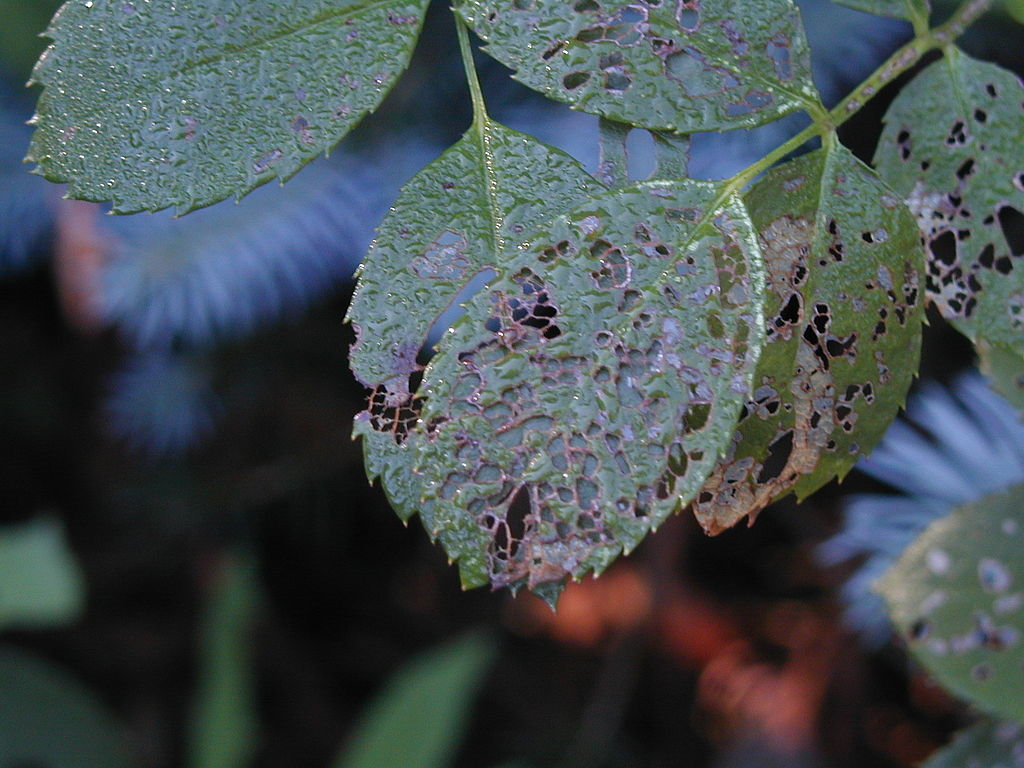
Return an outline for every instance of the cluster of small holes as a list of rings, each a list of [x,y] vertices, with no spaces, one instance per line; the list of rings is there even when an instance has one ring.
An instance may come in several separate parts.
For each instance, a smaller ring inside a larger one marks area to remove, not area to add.
[[[766,331],[769,340],[787,340],[791,338],[794,329],[803,322],[803,297],[801,288],[806,281],[808,273],[807,261],[810,253],[810,233],[813,225],[807,219],[785,216],[773,222],[758,234],[765,260],[768,282],[780,300],[780,310],[768,320]]]
[[[954,119],[940,147],[959,155],[969,150],[972,155],[960,163],[951,178],[919,183],[910,194],[908,202],[925,236],[929,258],[927,264],[927,291],[946,317],[969,319],[975,315],[978,305],[978,295],[983,291],[987,273],[1007,275],[1013,270],[1015,257],[1024,256],[1024,214],[1012,205],[1002,204],[993,211],[972,211],[967,204],[968,190],[978,172],[978,159],[989,150],[982,137],[972,134],[972,124],[980,127],[989,123],[989,114],[984,106],[977,106],[967,119]],[[904,127],[896,135],[896,148],[900,160],[913,164],[923,175],[933,167],[932,159],[922,151],[916,155],[910,128]],[[1014,186],[1024,191],[1024,171],[1011,176]],[[998,89],[990,83],[983,87],[989,99],[997,99]],[[932,191],[937,186],[950,191]],[[1000,240],[1006,241],[1008,248],[1001,245]]]
[[[493,586],[536,585],[578,574],[589,556],[601,548],[622,549],[623,543],[604,518],[613,510],[618,520],[626,518],[645,531],[654,508],[673,498],[697,462],[705,461],[704,451],[687,448],[682,436],[693,437],[714,424],[714,395],[705,373],[684,364],[678,351],[690,331],[664,310],[694,302],[692,273],[697,267],[692,255],[682,259],[674,291],[646,296],[630,285],[635,262],[667,261],[675,254],[645,221],[634,225],[631,241],[619,244],[601,233],[602,220],[593,214],[577,222],[578,236],[573,241],[557,240],[537,250],[540,261],[574,260],[588,269],[590,284],[613,306],[632,317],[621,331],[594,331],[595,358],[573,355],[563,346],[549,344],[563,319],[544,280],[530,269],[520,270],[490,294],[489,337],[458,354],[458,374],[450,381],[451,396],[443,429],[425,431],[426,441],[441,441],[459,463],[439,479],[436,494],[441,500],[464,505],[489,538],[488,567]],[[599,391],[631,415],[611,430],[604,415],[582,426],[556,424],[545,405],[555,392],[576,393],[596,383]],[[732,246],[714,252],[722,285],[732,301],[739,300],[743,256]],[[529,374],[496,391],[487,387],[487,378],[513,354],[528,362]],[[485,450],[474,436],[460,427],[460,417],[485,420],[490,442],[504,450],[502,467],[483,458]],[[649,392],[647,383],[654,372],[675,368],[683,397],[673,400]],[[709,344],[703,353],[712,372],[740,353]],[[636,483],[637,459],[646,467],[665,467],[654,483]],[[650,437],[668,429],[682,434],[668,445]],[[606,497],[615,486],[632,488],[627,496]],[[678,210],[679,219],[700,218],[699,210]],[[708,322],[725,325],[708,305]],[[523,481],[527,468],[541,472],[535,480]],[[677,289],[689,282],[691,294]]]
[[[837,392],[834,375],[848,379],[858,357],[858,331],[839,335],[832,330],[834,309],[822,300],[806,305],[806,284],[814,224],[805,218],[787,214],[762,227],[758,234],[770,287],[778,302],[778,312],[768,317],[766,330],[769,341],[789,340],[800,333],[797,361],[787,395],[781,395],[771,377],[764,377],[740,412],[740,424],[750,419],[773,422],[785,413],[795,420],[795,428],[777,431],[761,460],[737,451],[744,439],[743,426],[735,433],[730,450],[708,480],[695,506],[696,514],[708,533],[717,533],[748,514],[752,517],[776,496],[818,465],[820,453],[841,450],[834,431],[850,434],[855,431],[860,403],[870,406],[877,400],[871,380],[849,385]],[[905,326],[917,301],[917,274],[908,260],[901,284],[884,265],[863,286],[864,291],[882,291],[888,301],[875,301],[879,318],[871,339],[876,343],[890,330],[886,322]],[[858,230],[859,242],[847,242],[835,217],[824,221],[826,242],[814,265],[822,281],[828,281],[827,271],[844,262],[859,249],[889,242],[890,232],[884,227]],[[838,290],[834,297],[857,313],[865,311],[869,296],[861,291]],[[783,192],[795,193],[803,187],[806,178],[801,176],[782,182]],[[890,374],[880,351],[875,353],[880,383],[887,381]],[[842,448],[852,456],[860,452],[860,446],[850,440]]]
[[[491,299],[495,307],[495,314],[486,321],[485,325],[488,330],[498,335],[510,345],[514,345],[517,341],[538,332],[546,339],[555,339],[563,333],[555,321],[558,313],[542,280],[527,269],[512,278],[519,287],[521,292],[512,296],[501,292],[493,292]]]
[[[615,246],[603,239],[598,239],[591,244],[589,249],[591,257],[600,263],[600,268],[592,271],[591,275],[597,287],[604,289],[617,288],[624,288],[629,284],[631,276],[631,264],[621,248]]]
[[[735,95],[723,108],[728,117],[739,117],[773,106],[775,99],[770,91],[745,87],[737,73],[728,67],[717,65],[689,42],[689,37],[701,33],[703,25],[701,0],[674,0],[674,25],[654,34],[649,10],[661,7],[666,0],[644,0],[623,5],[602,3],[597,0],[578,0],[572,4],[572,11],[580,17],[578,30],[571,40],[557,39],[538,52],[541,60],[546,67],[570,52],[571,44],[614,44],[617,48],[626,49],[644,45],[661,61],[665,76],[677,81],[689,98],[703,98],[729,93]],[[593,64],[572,68],[561,75],[561,87],[569,93],[588,87],[601,89],[611,95],[624,93],[632,87],[635,77],[628,57],[618,50],[602,51]],[[757,53],[773,66],[776,76],[782,81],[793,80],[792,40],[784,33],[777,33],[761,45]],[[753,52],[750,43],[732,20],[726,19],[718,24],[727,39],[734,57],[745,62]],[[516,11],[535,13],[535,0],[514,0],[511,7]],[[495,24],[501,12],[493,9],[486,17],[488,23]]]
[[[832,314],[829,305],[825,303],[815,303],[810,318],[804,328],[802,339],[812,350],[822,369],[826,371],[830,369],[833,360],[840,358],[848,358],[852,363],[856,358],[856,343],[858,335],[855,331],[844,338],[831,333]]]

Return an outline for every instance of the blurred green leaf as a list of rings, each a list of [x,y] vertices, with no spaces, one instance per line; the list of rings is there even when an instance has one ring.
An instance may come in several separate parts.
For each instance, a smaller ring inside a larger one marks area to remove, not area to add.
[[[1007,11],[1014,19],[1023,24],[1024,24],[1024,0],[1004,0],[1004,6]]]
[[[349,744],[335,764],[335,768],[443,768],[451,763],[467,722],[473,698],[495,655],[495,648],[491,637],[474,633],[456,641],[426,652],[398,672],[370,705]]]
[[[938,751],[922,764],[920,768],[1007,768],[1021,765],[1024,754],[1024,725],[1010,721],[997,721],[985,719],[958,733],[953,742]]]
[[[35,627],[65,623],[75,619],[83,608],[85,587],[83,577],[74,555],[67,545],[63,525],[59,520],[49,517],[39,517],[23,524],[0,528],[0,630],[9,627]]]
[[[1021,671],[1024,666],[1024,549],[1024,484],[958,508],[928,527],[878,583],[877,590],[885,597],[892,617],[912,651],[939,683],[983,710],[999,716],[1024,720],[1024,700]]]
[[[259,591],[254,563],[247,555],[232,554],[225,556],[207,607],[202,632],[198,689],[193,706],[189,736],[189,767],[194,768],[239,768],[247,764],[255,749],[258,723],[255,707],[255,682],[252,662],[253,622],[259,601]]]
[[[123,768],[130,765],[118,726],[103,708],[97,698],[77,680],[57,667],[14,648],[0,646],[0,766],[11,768],[35,766],[49,768]]]
[[[181,213],[247,191],[272,179],[286,179],[335,144],[381,102],[408,64],[426,9],[426,0],[290,0],[225,0],[221,2],[125,2],[121,0],[67,0],[46,33],[54,40],[38,63],[32,78],[45,87],[38,102],[35,131],[29,154],[47,179],[68,183],[71,198],[112,202],[116,213],[174,207]]]
[[[982,372],[990,379],[993,388],[1015,407],[1024,410],[1024,357],[998,345],[990,345],[980,340],[976,347]]]

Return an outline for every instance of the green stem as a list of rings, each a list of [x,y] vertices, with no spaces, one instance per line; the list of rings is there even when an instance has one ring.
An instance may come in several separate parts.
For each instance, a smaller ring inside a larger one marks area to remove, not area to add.
[[[801,131],[757,161],[724,182],[717,198],[708,208],[707,218],[720,208],[732,195],[741,190],[757,176],[813,138],[821,135],[826,146],[836,139],[834,133],[837,127],[846,121],[883,87],[919,61],[924,54],[937,48],[946,48],[992,5],[993,0],[965,0],[945,23],[912,40],[897,51],[855,90],[822,118],[815,113],[811,115],[813,122]]]
[[[933,29],[924,31],[897,51],[871,74],[867,79],[822,118],[812,114],[814,122],[771,152],[727,181],[725,187],[726,195],[739,190],[755,177],[814,137],[831,132],[848,120],[885,86],[914,65],[929,51],[950,46],[973,22],[991,7],[993,0],[965,0],[945,23]]]
[[[466,26],[458,15],[454,13],[456,25],[460,52],[470,92],[475,122],[484,122],[488,117],[482,92],[475,68],[472,51]]]

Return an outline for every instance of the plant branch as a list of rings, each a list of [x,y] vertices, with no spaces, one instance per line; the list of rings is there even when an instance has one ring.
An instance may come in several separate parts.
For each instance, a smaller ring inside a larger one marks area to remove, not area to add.
[[[474,63],[472,48],[470,44],[467,27],[458,14],[454,12],[460,52],[470,92],[475,122],[485,121],[487,117],[486,107]]]
[[[916,37],[897,51],[861,84],[828,113],[834,127],[840,125],[858,111],[885,86],[918,62],[929,51],[950,45],[979,17],[992,6],[992,0],[965,0],[945,23]]]
[[[891,56],[822,119],[812,114],[814,122],[752,165],[736,174],[727,184],[728,193],[738,190],[759,174],[798,148],[812,138],[831,132],[844,123],[858,111],[885,86],[913,66],[929,51],[948,47],[975,21],[991,7],[993,0],[965,0],[945,23],[916,37],[898,50]]]

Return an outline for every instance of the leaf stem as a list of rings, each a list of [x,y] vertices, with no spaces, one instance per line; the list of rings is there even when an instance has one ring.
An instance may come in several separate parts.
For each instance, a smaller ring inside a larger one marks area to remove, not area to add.
[[[924,55],[932,50],[949,46],[979,17],[991,7],[993,0],[965,0],[945,23],[933,29],[920,33],[912,40],[897,51],[861,84],[828,113],[833,126],[839,126],[858,111],[885,86],[918,62]]]
[[[454,12],[460,52],[470,92],[475,122],[485,122],[488,117],[482,92],[475,67],[472,49],[469,39],[467,26],[458,14]]]
[[[731,193],[740,189],[756,176],[814,137],[831,132],[844,123],[857,112],[886,85],[913,66],[929,51],[950,46],[973,22],[991,7],[993,0],[965,0],[946,22],[936,28],[922,32],[898,50],[881,65],[860,85],[824,116],[811,115],[814,122],[755,163],[728,180],[726,190]]]

